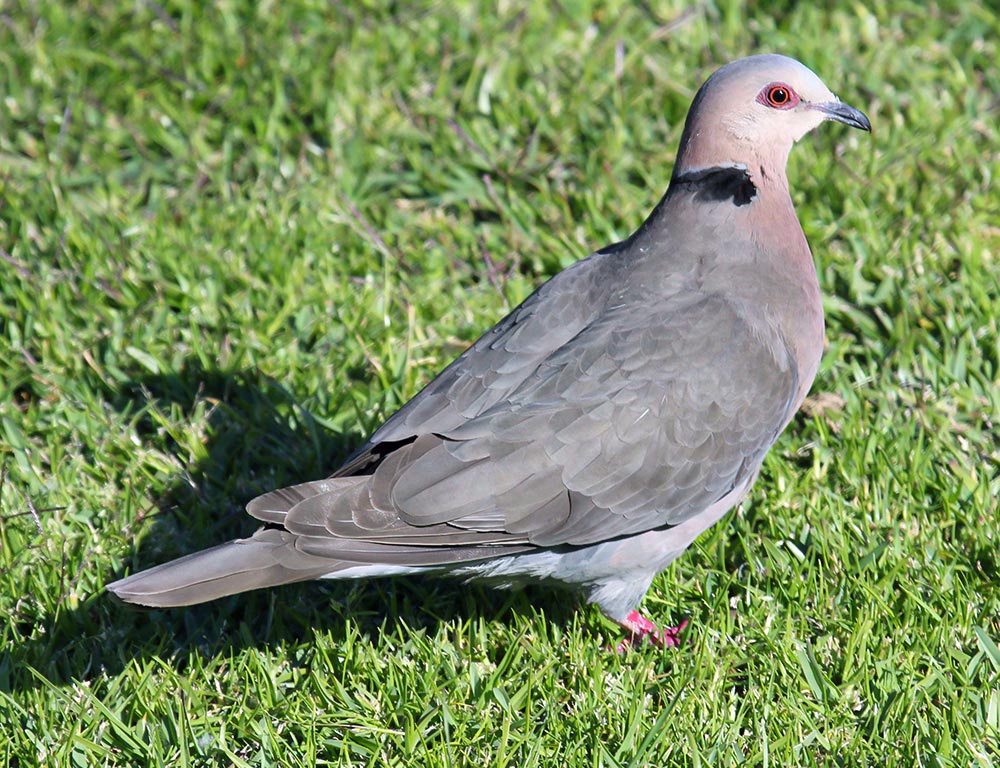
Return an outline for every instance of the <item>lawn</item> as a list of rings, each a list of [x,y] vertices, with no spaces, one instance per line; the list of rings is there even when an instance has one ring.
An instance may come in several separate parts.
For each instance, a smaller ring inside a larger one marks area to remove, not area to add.
[[[1000,12],[969,3],[541,3],[456,4],[111,0],[8,0],[0,8],[0,760],[11,766],[263,765],[412,766],[1000,766],[1000,567],[995,533],[1000,470],[1000,191]],[[643,606],[662,625],[690,619],[681,650],[607,653],[620,631],[597,612],[544,589],[505,593],[428,580],[309,583],[243,595],[185,610],[138,612],[109,600],[103,585],[125,574],[254,530],[241,508],[257,492],[323,475],[454,356],[553,273],[638,226],[666,188],[685,112],[699,84],[721,62],[768,50],[802,59],[839,95],[871,116],[873,136],[827,124],[794,149],[788,176],[825,293],[828,347],[810,400],[769,455],[754,493],[656,580]]]

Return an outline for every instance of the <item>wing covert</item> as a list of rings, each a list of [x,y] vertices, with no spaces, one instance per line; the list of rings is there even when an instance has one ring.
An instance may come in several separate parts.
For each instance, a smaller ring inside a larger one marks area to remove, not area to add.
[[[620,247],[612,246],[575,263],[541,286],[507,316],[466,350],[384,423],[356,453],[350,457],[334,476],[344,476],[367,470],[381,459],[380,444],[408,441],[422,434],[444,433],[456,428],[505,399],[535,370],[539,363],[568,342],[602,312],[620,273],[628,271]]]

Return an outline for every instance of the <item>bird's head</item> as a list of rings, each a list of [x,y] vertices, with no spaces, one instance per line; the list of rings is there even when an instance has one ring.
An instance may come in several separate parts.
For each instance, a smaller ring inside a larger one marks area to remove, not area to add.
[[[767,54],[739,59],[720,68],[702,86],[694,100],[685,125],[674,175],[709,167],[727,165],[759,166],[782,177],[791,146],[803,136],[826,120],[833,120],[867,131],[871,130],[870,122],[864,113],[840,101],[812,71],[796,60],[780,55]]]

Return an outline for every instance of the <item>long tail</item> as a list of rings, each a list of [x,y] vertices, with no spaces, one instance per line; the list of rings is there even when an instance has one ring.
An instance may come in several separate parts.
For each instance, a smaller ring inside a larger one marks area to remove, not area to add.
[[[496,558],[533,549],[532,544],[495,543],[496,534],[441,525],[413,527],[400,523],[370,528],[359,527],[349,503],[337,516],[331,512],[346,492],[355,491],[369,481],[367,477],[331,478],[273,491],[254,500],[247,506],[251,514],[266,523],[284,527],[260,529],[251,538],[237,540],[198,552],[133,575],[108,585],[107,589],[126,602],[153,607],[174,607],[197,604],[244,591],[319,578],[355,578],[419,572],[444,572],[463,563]]]
[[[296,549],[293,536],[285,531],[263,528],[250,538],[236,540],[186,556],[117,581],[107,586],[108,590],[124,601],[152,607],[175,607],[197,604],[244,591],[312,579],[333,574],[358,564],[310,555]]]

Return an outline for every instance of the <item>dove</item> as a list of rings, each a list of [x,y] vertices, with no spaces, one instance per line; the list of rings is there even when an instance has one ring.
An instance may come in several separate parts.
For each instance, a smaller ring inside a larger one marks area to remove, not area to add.
[[[697,93],[689,110],[668,188],[649,216],[630,237],[593,253],[553,276],[456,359],[392,416],[330,477],[270,491],[248,502],[247,513],[265,524],[254,534],[133,574],[106,587],[122,601],[156,607],[186,606],[253,589],[320,578],[357,579],[407,574],[441,575],[503,587],[540,583],[572,590],[626,630],[625,645],[648,641],[663,646],[675,645],[679,628],[661,630],[637,609],[655,577],[749,493],[764,458],[800,406],[818,371],[825,331],[816,267],[790,197],[786,165],[792,145],[826,120],[871,132],[869,118],[837,98],[811,70],[792,58],[768,53],[733,61],[712,74]]]

